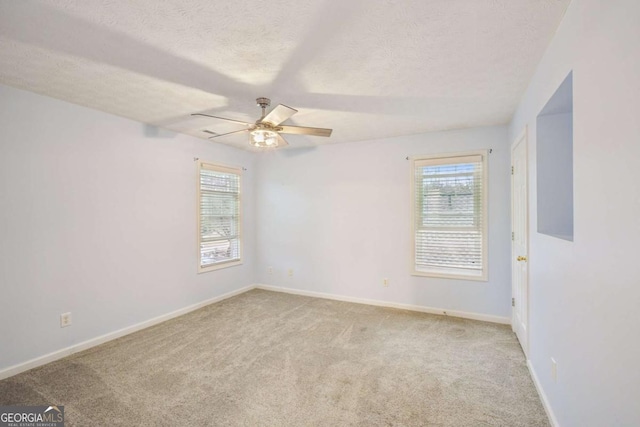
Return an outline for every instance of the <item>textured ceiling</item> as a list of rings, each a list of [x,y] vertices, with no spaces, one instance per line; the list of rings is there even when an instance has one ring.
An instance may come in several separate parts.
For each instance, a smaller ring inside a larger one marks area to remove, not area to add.
[[[260,115],[254,99],[262,95],[300,110],[287,124],[334,128],[332,138],[287,135],[292,147],[372,139],[446,129],[507,123],[568,5],[569,0],[290,0],[213,2],[209,0],[138,1],[99,0],[0,0],[0,82],[154,125],[205,138],[204,128],[219,133],[239,128],[214,119],[190,117],[190,113],[202,112],[254,122]],[[220,138],[220,142],[248,149],[247,137]]]

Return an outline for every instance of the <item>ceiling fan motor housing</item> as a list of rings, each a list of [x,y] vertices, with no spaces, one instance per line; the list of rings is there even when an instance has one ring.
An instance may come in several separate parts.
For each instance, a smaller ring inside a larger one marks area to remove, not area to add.
[[[270,99],[265,97],[260,97],[256,99],[256,101],[257,105],[264,109],[265,108],[269,106],[270,106]]]

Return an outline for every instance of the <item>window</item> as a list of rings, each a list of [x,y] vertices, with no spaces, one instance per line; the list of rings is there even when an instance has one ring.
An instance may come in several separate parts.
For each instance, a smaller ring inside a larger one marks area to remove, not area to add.
[[[479,280],[487,280],[487,219],[486,151],[414,159],[413,188],[413,255],[414,275]]]
[[[241,253],[241,173],[240,169],[227,167],[203,162],[199,162],[198,199],[198,241],[199,257],[198,272],[204,272],[242,264]]]

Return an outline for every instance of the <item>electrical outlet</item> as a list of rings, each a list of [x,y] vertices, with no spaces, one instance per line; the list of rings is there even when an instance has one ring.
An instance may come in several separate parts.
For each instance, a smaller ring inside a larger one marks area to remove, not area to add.
[[[268,267],[267,270],[268,274],[271,275],[273,274],[273,267]]]
[[[389,285],[389,280],[388,278],[384,278],[383,281],[383,285],[384,287],[388,287]]]
[[[288,275],[289,277],[293,277],[293,271],[294,273],[293,269],[289,269],[288,271]]]
[[[60,327],[63,328],[71,325],[72,321],[71,314],[71,312],[67,312],[60,315]]]
[[[554,383],[557,382],[557,364],[554,358],[551,358],[551,376]]]

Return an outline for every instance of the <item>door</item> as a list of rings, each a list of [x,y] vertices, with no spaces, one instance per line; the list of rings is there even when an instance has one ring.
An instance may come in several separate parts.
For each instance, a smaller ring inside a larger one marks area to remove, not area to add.
[[[512,146],[512,183],[511,187],[512,195],[512,299],[512,326],[522,346],[524,353],[528,356],[528,249],[528,185],[527,162],[527,132],[526,128]]]

